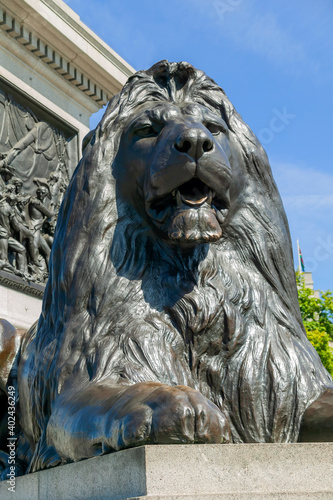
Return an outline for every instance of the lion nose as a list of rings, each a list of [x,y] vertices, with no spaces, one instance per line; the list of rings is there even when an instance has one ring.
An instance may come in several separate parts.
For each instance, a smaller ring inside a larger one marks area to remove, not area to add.
[[[213,150],[213,141],[205,131],[201,129],[197,128],[192,128],[186,130],[179,134],[175,143],[175,149],[181,153],[185,153],[194,159],[198,159],[206,153]]]

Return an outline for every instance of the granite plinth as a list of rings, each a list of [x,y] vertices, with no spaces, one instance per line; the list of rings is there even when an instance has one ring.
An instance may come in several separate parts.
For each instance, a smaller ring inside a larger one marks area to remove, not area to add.
[[[144,499],[161,500],[200,499],[204,500],[221,499],[239,500],[249,499],[253,500],[273,499],[300,500],[333,499],[333,443],[304,443],[300,444],[255,444],[233,445],[195,445],[143,446],[20,477],[16,479],[15,494],[9,490],[7,481],[0,483],[0,500],[102,500]]]
[[[29,329],[39,317],[42,307],[42,298],[45,287],[45,285],[30,283],[12,274],[6,272],[0,271],[0,318],[5,319],[11,323],[17,328],[24,329]]]

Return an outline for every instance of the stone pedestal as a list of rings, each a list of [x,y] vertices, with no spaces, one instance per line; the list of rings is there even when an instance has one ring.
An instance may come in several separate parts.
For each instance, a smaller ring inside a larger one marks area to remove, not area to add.
[[[28,204],[24,197],[36,195],[37,186],[33,178],[42,179],[53,189],[53,196],[58,198],[59,204],[47,199],[43,202],[57,215],[60,203],[59,188],[62,179],[61,193],[63,192],[81,156],[82,140],[90,130],[89,121],[92,114],[100,110],[122,87],[135,70],[80,21],[78,15],[62,0],[0,0],[0,164],[3,158],[13,170],[12,174],[23,182],[23,187],[19,194],[24,207],[19,209],[19,213],[24,216],[19,222],[35,233],[37,227],[30,219]],[[38,269],[20,267],[13,242],[9,246],[9,252],[0,252],[0,318],[6,319],[19,329],[28,329],[39,318],[44,287],[38,285],[47,279],[46,253],[40,250],[40,242],[35,252],[41,254],[42,260],[39,264],[40,276],[34,276]],[[23,244],[26,252],[24,257],[29,265],[37,258],[31,254],[25,236],[7,221],[17,246]],[[4,203],[4,195],[10,182],[3,172],[0,176],[0,202]],[[25,276],[21,279],[6,265],[7,257],[16,270],[22,271]],[[58,181],[50,181],[50,174],[56,174]],[[42,235],[46,235],[47,229],[42,226]],[[46,240],[50,245],[50,238],[46,236]],[[16,219],[18,204],[16,200]],[[9,209],[1,207],[3,212]]]
[[[30,328],[33,324],[38,319],[41,312],[43,295],[45,286],[33,283],[29,283],[14,275],[0,271],[0,317],[12,323],[17,328],[26,330]]]
[[[64,2],[60,0],[0,0],[0,48],[1,58],[0,80],[5,80],[12,86],[44,107],[47,113],[57,116],[78,132],[79,142],[89,130],[89,119],[91,114],[99,110],[115,94],[120,91],[127,79],[133,72],[133,68],[117,54],[84,24],[80,20],[79,16]]]
[[[4,482],[0,483],[0,496],[1,500],[52,500],[122,500],[126,499],[177,500],[223,500],[267,499],[310,500],[322,499],[333,500],[333,443],[303,444],[192,445],[146,446],[131,449],[28,475],[16,479],[15,494],[8,490],[8,483]]]

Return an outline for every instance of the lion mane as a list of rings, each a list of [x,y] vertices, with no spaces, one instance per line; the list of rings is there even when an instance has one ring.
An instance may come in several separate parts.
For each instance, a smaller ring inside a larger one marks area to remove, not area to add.
[[[143,381],[157,381],[171,385],[182,384],[194,388],[227,412],[234,442],[293,442],[297,440],[302,416],[307,407],[316,399],[330,379],[317,354],[306,338],[298,304],[288,223],[266,154],[256,137],[235,110],[222,89],[211,79],[188,63],[172,63],[161,61],[148,70],[138,72],[128,80],[122,91],[111,100],[73,176],[60,211],[50,263],[50,273],[37,331],[22,347],[19,377],[22,410],[31,415],[31,422],[24,417],[22,427],[32,450],[28,458],[30,472],[57,463],[57,451],[46,445],[46,430],[53,402],[68,384],[83,385],[94,380],[110,379],[117,383],[132,384]],[[148,101],[177,103],[188,102],[199,103],[223,118],[229,129],[230,146],[238,163],[231,193],[230,209],[219,240],[209,244],[199,244],[188,253],[153,236],[151,229],[140,213],[121,196],[115,169],[121,137],[128,115]]]

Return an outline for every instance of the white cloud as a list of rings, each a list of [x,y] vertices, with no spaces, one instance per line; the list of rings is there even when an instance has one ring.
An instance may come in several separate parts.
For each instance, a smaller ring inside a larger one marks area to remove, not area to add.
[[[300,240],[306,271],[312,272],[316,288],[324,289],[333,288],[333,226],[332,222],[333,198],[333,174],[317,170],[303,165],[287,164],[272,161],[272,170],[280,192],[288,218],[294,251],[294,259],[297,264],[296,238]]]
[[[323,59],[323,54],[332,53],[332,4],[326,0],[319,0],[315,3],[305,0],[301,3],[295,4],[285,0],[266,2],[255,0],[248,2],[244,0],[206,0],[205,5],[211,3],[211,8],[201,12],[203,16],[210,17],[211,23],[219,27],[219,36],[225,39],[239,50],[261,56],[275,66],[281,67],[291,73],[299,75],[304,72],[321,80],[332,77],[332,70],[326,58]],[[203,9],[201,0],[188,0],[191,4],[195,4],[198,10]]]
[[[320,209],[325,209],[323,208],[332,209],[333,207],[333,195],[329,196],[313,195],[306,196],[306,195],[289,195],[285,196],[282,196],[285,206],[291,209],[299,209],[304,210],[304,209],[308,210],[310,208],[315,210]]]
[[[297,62],[304,62],[306,58],[306,54],[303,45],[297,41],[289,34],[280,27],[277,18],[273,13],[261,14],[256,14],[250,19],[243,11],[238,17],[239,26],[232,29],[230,33],[235,41],[240,45],[244,46],[248,50],[260,55],[265,56],[276,64],[289,64]]]
[[[297,199],[307,201],[307,205],[316,206],[332,205],[333,193],[333,175],[304,165],[299,165],[275,162],[273,160],[272,165],[273,174],[280,190],[281,195],[285,200],[289,200],[290,203]]]

